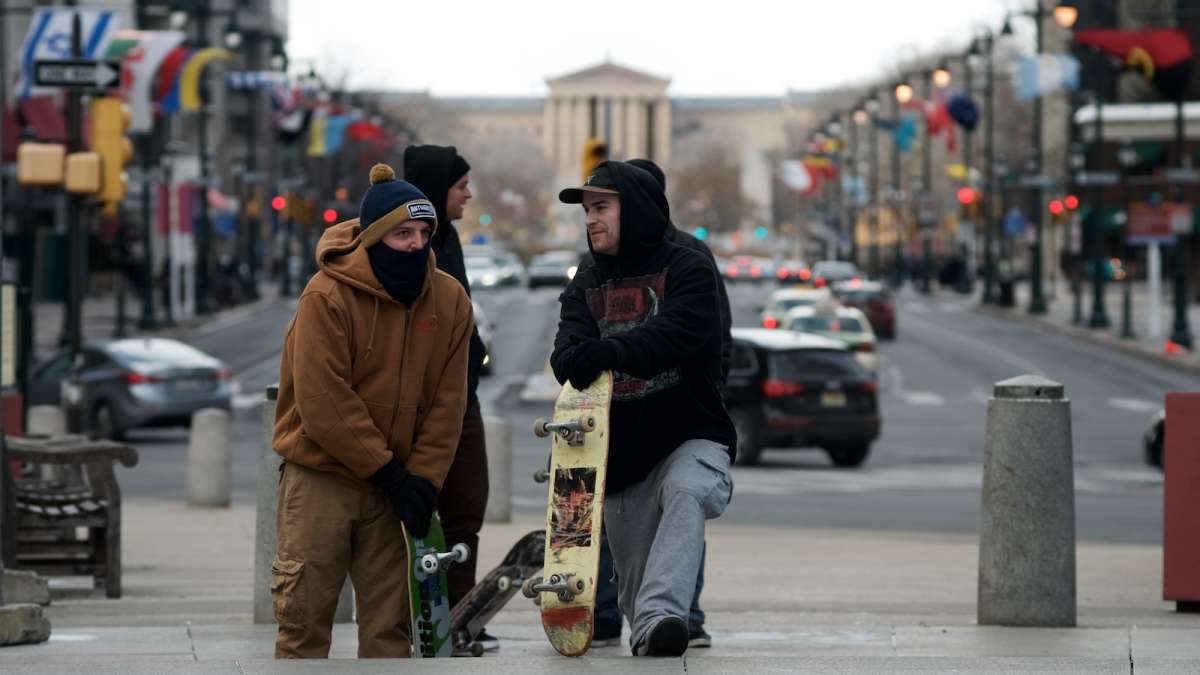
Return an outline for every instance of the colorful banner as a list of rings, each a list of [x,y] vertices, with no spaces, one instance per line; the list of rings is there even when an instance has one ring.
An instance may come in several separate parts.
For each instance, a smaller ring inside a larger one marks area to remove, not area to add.
[[[177,31],[141,31],[123,30],[118,33],[113,44],[130,39],[134,44],[122,55],[122,82],[121,93],[131,108],[130,133],[148,133],[153,129],[154,115],[152,90],[159,68],[184,39],[184,33]]]
[[[199,109],[201,105],[199,89],[200,78],[204,68],[213,61],[230,59],[233,55],[225,49],[214,47],[208,47],[197,51],[189,58],[180,75],[179,88],[181,110],[194,111]]]
[[[1019,60],[1014,86],[1017,99],[1023,102],[1057,91],[1078,89],[1080,66],[1078,60],[1071,56],[1063,54],[1042,54],[1036,56],[1024,57]]]

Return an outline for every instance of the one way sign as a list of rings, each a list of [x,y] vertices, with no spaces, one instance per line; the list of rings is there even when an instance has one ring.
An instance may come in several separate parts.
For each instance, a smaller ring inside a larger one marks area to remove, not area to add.
[[[35,62],[34,71],[35,82],[38,86],[95,89],[109,89],[118,85],[120,80],[120,63],[115,61],[78,59],[74,60],[39,60]]]

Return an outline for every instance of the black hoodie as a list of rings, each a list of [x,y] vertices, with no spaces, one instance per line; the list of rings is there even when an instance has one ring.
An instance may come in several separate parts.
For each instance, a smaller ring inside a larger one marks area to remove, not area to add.
[[[663,191],[648,172],[621,162],[606,161],[619,193],[621,238],[618,255],[594,255],[595,265],[579,272],[559,298],[562,305],[551,365],[559,382],[566,381],[586,340],[601,338],[615,346],[617,357],[610,430],[607,490],[614,493],[643,480],[657,464],[688,439],[707,439],[726,445],[733,459],[737,437],[720,395],[722,341],[716,269],[702,254],[666,241],[670,211]]]
[[[404,179],[418,188],[434,205],[437,213],[438,225],[430,243],[436,258],[437,268],[455,277],[470,297],[471,290],[465,267],[464,255],[457,230],[446,216],[446,204],[449,189],[460,176],[451,177],[458,151],[453,147],[428,145],[424,146],[411,146],[404,152]],[[477,391],[485,352],[485,348],[476,328],[471,337],[468,367],[468,399],[473,402],[477,401]]]

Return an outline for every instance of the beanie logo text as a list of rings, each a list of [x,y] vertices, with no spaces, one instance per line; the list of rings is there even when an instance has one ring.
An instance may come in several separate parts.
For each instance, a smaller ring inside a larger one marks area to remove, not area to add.
[[[436,218],[436,213],[433,206],[430,202],[418,201],[407,204],[409,219]]]

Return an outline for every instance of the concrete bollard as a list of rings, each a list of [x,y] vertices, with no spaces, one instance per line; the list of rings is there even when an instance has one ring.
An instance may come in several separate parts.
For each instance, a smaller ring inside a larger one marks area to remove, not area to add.
[[[980,625],[1074,627],[1077,617],[1073,461],[1069,399],[1065,398],[1063,385],[1038,376],[1025,375],[995,384],[993,398],[988,402],[982,490],[982,524],[980,535],[977,620]]]
[[[506,419],[490,417],[484,419],[489,481],[489,490],[484,521],[506,523],[512,521],[512,501],[511,497],[512,479],[512,449],[511,426]]]
[[[49,405],[37,405],[29,408],[27,415],[27,426],[26,431],[29,436],[60,436],[66,434],[66,421],[64,412],[60,407]]]
[[[39,405],[30,407],[27,413],[26,433],[32,437],[38,436],[47,437],[63,436],[67,433],[65,412],[59,406],[49,405]],[[39,469],[42,480],[59,481],[63,476],[63,469],[62,465],[42,464]]]
[[[193,413],[186,471],[187,504],[194,507],[229,507],[232,481],[232,459],[230,413],[222,409],[208,408]]]
[[[278,385],[268,385],[261,413],[262,441],[259,457],[256,485],[256,517],[253,620],[257,625],[275,623],[272,597],[270,593],[272,578],[272,565],[277,549],[277,497],[282,457],[274,452],[272,444],[278,389]],[[340,594],[334,619],[336,623],[349,623],[354,621],[354,602],[352,586],[348,576]]]

